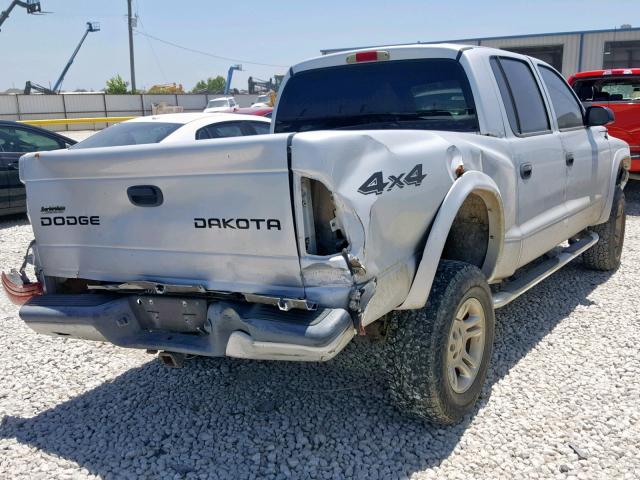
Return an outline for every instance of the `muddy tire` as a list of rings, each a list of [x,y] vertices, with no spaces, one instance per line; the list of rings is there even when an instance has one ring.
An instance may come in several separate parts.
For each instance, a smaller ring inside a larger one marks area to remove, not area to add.
[[[482,273],[477,267],[466,263],[446,260],[441,262],[436,274],[427,305],[419,310],[394,311],[390,314],[387,336],[387,373],[391,396],[401,409],[434,423],[446,425],[456,423],[466,414],[472,410],[483,386],[493,347],[495,318],[490,290]]]
[[[624,191],[616,186],[611,212],[607,222],[590,227],[589,230],[599,234],[599,239],[597,243],[583,254],[583,261],[585,266],[590,269],[604,271],[608,271],[617,269],[621,262],[621,257],[624,239],[626,220]]]

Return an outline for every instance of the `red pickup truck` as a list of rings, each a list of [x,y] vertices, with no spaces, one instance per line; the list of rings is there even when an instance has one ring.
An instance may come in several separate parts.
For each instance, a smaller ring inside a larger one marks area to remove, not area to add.
[[[621,68],[619,69],[599,70],[580,72],[569,77],[568,82],[573,88],[585,106],[596,105],[607,106],[615,112],[615,122],[608,126],[610,134],[627,142],[630,147],[632,162],[630,170],[631,177],[640,180],[640,68]]]

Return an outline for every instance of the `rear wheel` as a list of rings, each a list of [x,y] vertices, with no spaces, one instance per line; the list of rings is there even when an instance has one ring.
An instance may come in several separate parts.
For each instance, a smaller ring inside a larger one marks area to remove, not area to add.
[[[591,269],[605,271],[614,270],[618,268],[621,262],[621,257],[624,240],[626,222],[625,203],[624,191],[616,186],[611,212],[607,222],[590,227],[589,230],[599,234],[599,239],[597,243],[583,254],[583,261],[586,266]]]
[[[456,261],[442,261],[438,269],[427,305],[423,309],[412,311],[397,311],[392,313],[387,335],[388,345],[388,372],[391,395],[401,408],[430,421],[441,424],[457,423],[465,414],[472,410],[484,383],[492,352],[494,333],[494,314],[490,290],[483,275],[476,266]]]

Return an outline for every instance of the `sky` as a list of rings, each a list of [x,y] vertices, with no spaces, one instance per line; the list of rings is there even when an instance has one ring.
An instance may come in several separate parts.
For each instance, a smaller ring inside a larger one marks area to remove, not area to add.
[[[133,10],[138,16],[138,27],[134,35],[137,88],[146,88],[162,83],[182,83],[185,89],[191,89],[199,79],[219,75],[225,76],[231,63],[242,63],[244,71],[234,73],[232,88],[247,89],[247,77],[266,79],[278,73],[285,73],[288,65],[319,55],[321,49],[327,48],[551,32],[613,28],[625,23],[640,27],[640,0],[608,0],[604,10],[602,0],[563,0],[509,1],[487,0],[464,1],[400,0],[391,1],[371,0],[324,0],[320,1],[282,0],[271,2],[244,0],[217,2],[210,0],[133,0]],[[126,14],[127,0],[41,0],[42,11],[54,12],[46,15],[28,15],[22,8],[16,8],[0,30],[0,92],[11,87],[22,88],[27,79],[46,86],[54,83],[83,34],[87,20],[101,22],[101,31],[89,35],[65,78],[63,90],[104,88],[107,79],[117,74],[130,80]],[[177,48],[149,37],[144,34],[186,47],[230,59],[221,59]],[[0,9],[5,9],[11,0],[0,0]]]

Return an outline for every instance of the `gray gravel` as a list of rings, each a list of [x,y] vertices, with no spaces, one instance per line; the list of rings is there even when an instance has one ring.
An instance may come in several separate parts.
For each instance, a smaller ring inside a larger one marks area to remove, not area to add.
[[[499,312],[493,364],[481,402],[473,416],[454,428],[440,429],[406,418],[391,405],[377,369],[377,348],[358,342],[327,364],[270,363],[221,359],[193,359],[183,370],[167,370],[147,354],[102,344],[37,336],[16,317],[16,308],[2,298],[0,305],[0,478],[236,478],[416,478],[481,478],[640,479],[640,316],[640,183],[627,188],[629,218],[622,267],[614,274],[585,271],[578,260]],[[0,268],[15,266],[32,235],[25,219],[0,221]]]

